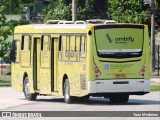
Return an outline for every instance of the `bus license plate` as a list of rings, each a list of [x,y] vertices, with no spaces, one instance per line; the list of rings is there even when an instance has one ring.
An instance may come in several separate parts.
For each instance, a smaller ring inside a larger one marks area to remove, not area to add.
[[[120,79],[126,78],[126,75],[124,74],[117,74],[116,73],[115,78]]]

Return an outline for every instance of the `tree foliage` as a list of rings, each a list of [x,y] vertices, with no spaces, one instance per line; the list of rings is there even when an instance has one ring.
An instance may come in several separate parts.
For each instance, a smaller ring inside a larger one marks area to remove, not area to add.
[[[0,57],[3,57],[1,58],[6,57],[7,57],[7,55],[9,51],[8,52],[8,47],[10,47],[10,42],[8,41],[5,40],[8,38],[8,35],[11,35],[11,31],[9,26],[7,25],[6,24],[6,18],[4,14],[5,10],[5,6],[1,6],[3,5],[1,3],[0,10]]]
[[[150,14],[149,14],[150,12],[146,9],[148,8],[144,6],[143,0],[112,0],[110,1],[109,2],[109,6],[108,10],[110,14],[112,19],[116,20],[117,22],[132,23],[147,23],[151,22],[149,20]]]
[[[81,0],[77,0],[78,5],[77,6],[77,19],[80,20],[84,20],[88,19],[99,18],[104,19],[108,17],[107,12],[106,14],[107,2],[103,0],[87,0],[83,1]],[[45,20],[46,21],[50,19],[60,19],[71,20],[72,18],[72,4],[72,0],[59,0],[56,2],[51,2],[48,6],[43,9],[42,15],[44,16]]]
[[[151,21],[150,20],[151,14],[151,10],[150,6],[147,6],[145,5],[143,0],[84,0],[77,0],[78,5],[77,10],[77,18],[78,20],[95,19],[99,19],[97,18],[104,19],[112,19],[118,22],[133,23],[140,23],[147,24],[150,26]],[[50,19],[62,19],[71,20],[71,13],[72,5],[71,7],[72,0],[56,0],[58,1],[53,0],[53,2],[50,2],[49,6],[45,7],[45,8],[43,11],[43,15],[46,21]],[[160,1],[158,0],[154,0],[156,5],[156,22],[160,27]]]
[[[157,26],[156,25],[156,29],[159,29],[160,31],[160,0],[157,0],[156,11],[156,18],[155,18]]]
[[[5,9],[9,9],[5,6],[4,5],[6,4],[0,3],[0,57],[4,58],[4,60],[8,62],[9,60],[9,53],[11,45],[11,42],[6,40],[8,39],[7,38],[11,35],[13,34],[14,27],[21,24],[28,24],[29,22],[30,21],[23,20],[17,21],[13,20],[7,21],[6,17],[5,16],[7,10]]]
[[[69,20],[71,19],[71,4],[67,5],[64,1],[65,0],[57,0],[59,1],[49,4],[49,6],[45,7],[43,10],[42,15],[44,16],[44,20],[46,21],[50,19],[60,20],[64,19]]]
[[[7,9],[5,10],[5,14],[15,14],[19,13],[19,14],[23,13],[22,9],[20,9],[20,4],[19,0],[0,0],[0,4],[5,6]]]
[[[107,0],[86,0],[84,1],[78,0],[78,11],[77,9],[78,17],[76,18],[84,20],[89,19],[106,19],[108,18],[108,14],[106,13],[107,5]]]

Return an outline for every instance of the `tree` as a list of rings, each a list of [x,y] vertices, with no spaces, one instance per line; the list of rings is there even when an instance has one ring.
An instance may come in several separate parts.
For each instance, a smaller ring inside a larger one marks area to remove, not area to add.
[[[18,14],[16,13],[20,14],[24,12],[22,11],[24,10],[20,9],[20,4],[19,0],[1,0],[0,3],[0,4],[5,6],[7,9],[5,10],[5,14]]]
[[[77,13],[77,18],[78,20],[82,20],[98,18],[104,19],[108,18],[108,14],[106,12],[107,4],[107,0],[87,0],[83,1],[81,0],[77,0],[78,4]],[[59,0],[56,2],[51,2],[48,6],[43,9],[42,15],[43,15],[45,19],[44,20],[46,21],[50,19],[60,19],[71,20],[72,18],[72,4],[71,6],[72,0]]]
[[[109,12],[112,19],[118,22],[129,23],[145,23],[150,24],[150,12],[146,6],[144,6],[143,0],[110,0],[109,2],[108,0],[110,8],[109,6],[108,11]]]
[[[5,58],[6,58],[9,51],[8,48],[10,48],[10,42],[5,40],[8,38],[8,35],[11,35],[11,31],[9,26],[7,25],[6,24],[6,18],[4,14],[5,8],[5,7],[0,4],[1,5],[0,8],[0,57]]]
[[[157,26],[156,28],[160,30],[160,18],[159,20],[160,16],[160,0],[157,0],[156,15],[156,18],[155,18]]]
[[[96,18],[105,19],[112,19],[118,22],[133,23],[139,23],[148,24],[150,27],[150,16],[151,11],[149,6],[145,6],[143,0],[135,0],[137,1],[131,0],[84,0],[77,0],[78,4],[77,13],[77,19],[79,20],[83,20]],[[57,0],[59,1],[53,0],[49,0],[53,2],[50,2],[49,6],[45,7],[42,14],[44,17],[46,22],[49,19],[62,19],[71,20],[71,11],[72,7],[71,6],[72,0]],[[157,4],[156,11],[156,22],[159,26],[160,24],[160,18],[159,20],[160,14],[160,2],[159,0],[155,0],[158,5]]]
[[[65,0],[59,0],[56,2],[51,2],[46,8],[45,6],[42,12],[43,17],[44,15],[44,21],[46,21],[50,19],[60,20],[64,19],[67,20],[71,20],[71,4],[67,5],[64,1]]]
[[[9,53],[11,45],[11,42],[9,41],[7,41],[8,36],[13,35],[14,27],[18,25],[25,24],[29,24],[29,21],[23,20],[18,21],[10,20],[12,21],[7,21],[5,16],[6,12],[6,8],[7,9],[1,2],[0,5],[0,57],[1,57],[7,62],[9,62]]]
[[[78,12],[78,19],[86,20],[87,19],[106,19],[108,18],[108,14],[106,13],[107,5],[107,0],[88,0],[84,1],[78,0],[78,7],[79,5],[78,9],[77,14]]]

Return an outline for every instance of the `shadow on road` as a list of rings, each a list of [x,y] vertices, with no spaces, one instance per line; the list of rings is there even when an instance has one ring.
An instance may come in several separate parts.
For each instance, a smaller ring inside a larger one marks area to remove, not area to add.
[[[64,103],[64,99],[62,98],[55,98],[51,99],[38,99],[35,101],[40,102],[53,102]]]
[[[103,98],[92,98],[88,99],[84,101],[77,101],[77,100],[72,104],[77,104],[92,105],[160,105],[160,101],[150,100],[145,100],[133,99],[129,99],[128,103],[122,104],[114,104],[110,103],[109,99]],[[37,99],[36,102],[51,102],[60,103],[64,103],[65,105],[64,100],[63,98],[54,98],[52,99]]]

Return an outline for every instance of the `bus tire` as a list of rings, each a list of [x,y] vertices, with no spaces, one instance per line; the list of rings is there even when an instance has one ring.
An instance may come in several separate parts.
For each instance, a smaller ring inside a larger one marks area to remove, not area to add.
[[[29,82],[28,77],[26,77],[23,84],[23,89],[25,97],[27,100],[32,101],[36,100],[37,96],[37,94],[35,93],[28,93],[30,92],[29,89]]]
[[[70,80],[66,79],[63,86],[64,92],[64,102],[68,104],[74,103],[73,102],[73,98],[74,97],[70,96],[70,90],[69,81]]]
[[[110,96],[109,95],[109,99],[111,103],[127,103],[129,99],[129,95],[127,94],[114,94]]]

